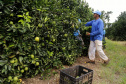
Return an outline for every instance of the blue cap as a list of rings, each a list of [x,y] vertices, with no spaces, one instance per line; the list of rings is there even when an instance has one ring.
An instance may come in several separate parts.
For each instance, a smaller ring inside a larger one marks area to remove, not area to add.
[[[99,11],[96,11],[92,13],[95,13],[101,16],[101,12]]]

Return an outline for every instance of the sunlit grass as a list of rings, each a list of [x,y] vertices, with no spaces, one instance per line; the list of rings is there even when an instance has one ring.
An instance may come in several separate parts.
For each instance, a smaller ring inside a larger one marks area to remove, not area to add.
[[[109,64],[105,66],[105,65],[102,66],[101,77],[104,79],[106,79],[102,81],[105,82],[100,84],[126,84],[126,46],[119,43],[119,42],[108,40],[110,39],[106,39],[107,43],[106,46],[107,44],[105,51],[106,55],[109,57],[110,61],[110,62]],[[106,80],[107,78],[107,82]]]

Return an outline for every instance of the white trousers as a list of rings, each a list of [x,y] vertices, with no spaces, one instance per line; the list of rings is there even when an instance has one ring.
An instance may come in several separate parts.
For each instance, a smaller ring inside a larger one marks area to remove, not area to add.
[[[94,41],[90,41],[89,52],[88,50],[89,59],[93,61],[95,60],[95,51],[97,50],[99,56],[105,61],[109,60],[108,59],[108,57],[107,57],[102,49],[102,41],[96,40]]]

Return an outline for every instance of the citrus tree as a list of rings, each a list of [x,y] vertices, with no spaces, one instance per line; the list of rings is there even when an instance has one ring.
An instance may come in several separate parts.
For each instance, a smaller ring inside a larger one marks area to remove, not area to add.
[[[89,37],[86,37],[85,34],[86,31],[90,31],[90,29],[85,27],[84,25],[87,21],[92,20],[92,9],[89,8],[87,3],[80,0],[3,0],[5,1],[0,1],[1,6],[0,4],[1,12],[0,10],[1,18],[0,16],[1,21],[0,30],[0,69],[0,83],[7,84],[5,83],[15,84],[20,83],[20,82],[19,78],[24,77],[32,77],[38,74],[38,73],[42,73],[41,76],[44,76],[44,72],[53,67],[54,68],[58,68],[64,64],[69,64],[69,65],[73,64],[76,58],[77,57],[82,55],[80,54],[87,54],[88,47],[89,43]],[[81,47],[81,42],[75,39],[73,32],[81,27],[81,32],[85,43],[85,47]],[[78,24],[78,21],[79,17],[82,21],[82,24]]]

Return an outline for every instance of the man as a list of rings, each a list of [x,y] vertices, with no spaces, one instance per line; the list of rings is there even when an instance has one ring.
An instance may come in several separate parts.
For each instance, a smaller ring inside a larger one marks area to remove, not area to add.
[[[95,64],[95,51],[97,50],[99,56],[103,59],[105,64],[108,64],[109,60],[107,56],[105,54],[102,49],[102,45],[103,33],[104,24],[102,20],[100,19],[101,13],[100,11],[96,11],[95,10],[94,15],[95,20],[93,20],[87,23],[85,26],[92,26],[91,33],[87,32],[86,33],[87,36],[90,36],[90,41],[89,52],[88,53],[90,61],[86,62],[88,63],[92,63]]]

